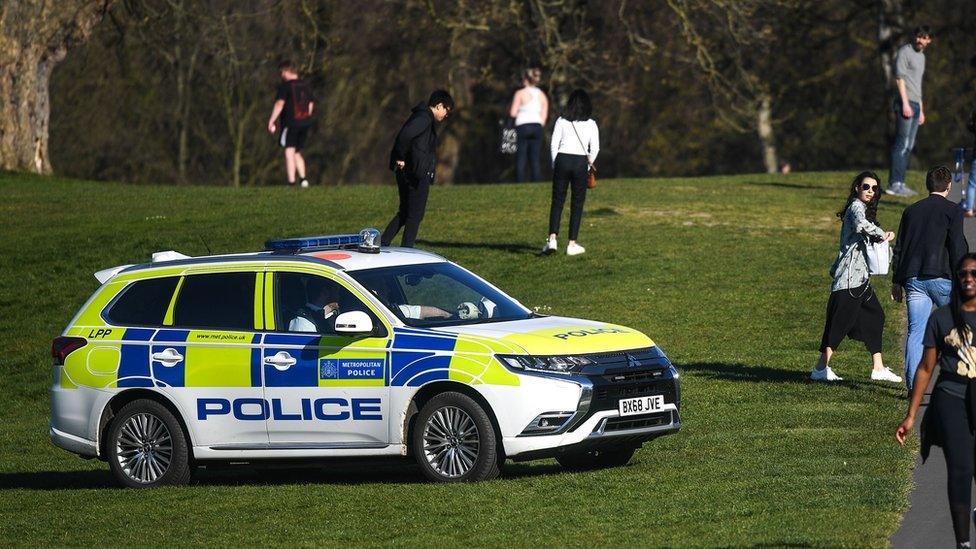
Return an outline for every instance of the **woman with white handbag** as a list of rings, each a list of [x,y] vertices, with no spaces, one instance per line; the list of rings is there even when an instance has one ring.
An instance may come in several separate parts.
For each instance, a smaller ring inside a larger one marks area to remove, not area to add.
[[[884,254],[889,242],[894,239],[894,233],[885,231],[876,223],[877,208],[880,197],[878,175],[866,170],[853,179],[845,207],[836,214],[842,221],[838,254],[830,271],[833,281],[827,306],[826,319],[820,347],[821,357],[809,376],[814,381],[837,381],[842,379],[833,372],[829,365],[832,356],[845,336],[863,342],[872,358],[871,380],[902,382],[901,378],[884,366],[881,353],[882,333],[884,325],[884,312],[870,284],[870,276],[874,274],[886,274],[891,254]]]

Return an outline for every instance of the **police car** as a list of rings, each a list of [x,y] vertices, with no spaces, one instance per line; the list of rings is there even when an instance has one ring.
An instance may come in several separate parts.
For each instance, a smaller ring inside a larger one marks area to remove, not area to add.
[[[54,359],[50,435],[54,445],[77,454],[106,460],[120,484],[137,487],[187,483],[193,468],[214,463],[328,457],[413,456],[426,476],[436,481],[470,481],[494,478],[504,461],[554,457],[567,468],[592,468],[626,464],[640,444],[679,429],[679,374],[662,351],[644,334],[626,327],[592,321],[536,314],[475,274],[435,254],[412,249],[378,247],[379,232],[369,228],[359,234],[268,241],[264,252],[192,258],[172,251],[155,253],[150,263],[115,267],[94,274],[101,284],[51,346]]]

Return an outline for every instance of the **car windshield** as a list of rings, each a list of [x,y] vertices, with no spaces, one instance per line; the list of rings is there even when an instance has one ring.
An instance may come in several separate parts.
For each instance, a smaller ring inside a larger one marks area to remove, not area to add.
[[[527,319],[532,316],[532,312],[491,286],[482,279],[451,263],[425,264],[379,268],[348,273],[374,295],[406,324],[417,327],[442,326]]]

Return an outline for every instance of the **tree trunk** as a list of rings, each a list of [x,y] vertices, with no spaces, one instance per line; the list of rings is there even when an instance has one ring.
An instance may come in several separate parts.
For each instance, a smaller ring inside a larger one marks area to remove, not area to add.
[[[112,0],[50,0],[5,0],[0,3],[0,169],[48,174],[52,172],[48,149],[50,108],[49,97],[49,81],[54,66],[64,59],[69,49],[87,40],[96,24],[102,19]]]
[[[758,101],[757,116],[757,130],[761,145],[764,165],[766,173],[777,173],[779,169],[779,162],[775,142],[775,136],[772,121],[772,111],[771,98],[767,95],[762,95]]]
[[[452,38],[449,50],[452,61],[452,68],[449,74],[452,95],[459,109],[473,110],[473,97],[472,88],[475,82],[474,68],[470,65],[478,44],[478,37],[475,33],[456,27],[452,32]],[[461,160],[461,146],[468,131],[469,117],[460,116],[444,133],[439,148],[439,156],[437,170],[437,183],[446,184],[454,183]],[[463,1],[458,8],[462,10],[467,9]]]

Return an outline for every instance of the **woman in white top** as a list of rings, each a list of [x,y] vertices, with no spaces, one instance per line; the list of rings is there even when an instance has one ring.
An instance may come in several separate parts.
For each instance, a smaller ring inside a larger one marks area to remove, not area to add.
[[[553,159],[553,181],[549,228],[549,237],[543,249],[544,254],[558,250],[557,240],[562,212],[568,188],[571,184],[572,192],[569,237],[566,253],[570,255],[583,254],[585,250],[577,241],[586,193],[589,166],[594,163],[599,152],[599,133],[597,124],[591,117],[592,110],[590,98],[584,90],[578,89],[571,93],[563,114],[556,122],[551,139],[551,151]]]
[[[532,181],[537,181],[541,180],[540,155],[543,137],[543,127],[546,123],[548,112],[548,101],[546,96],[537,86],[541,78],[541,71],[537,68],[528,68],[523,73],[523,87],[514,94],[509,113],[510,117],[514,118],[517,136],[516,171],[517,180],[521,182],[526,180],[526,165],[530,165]]]

